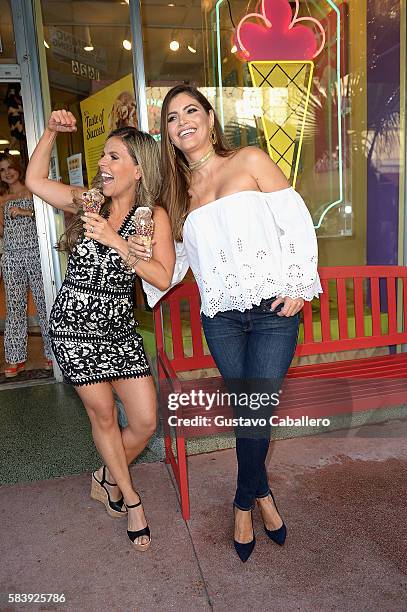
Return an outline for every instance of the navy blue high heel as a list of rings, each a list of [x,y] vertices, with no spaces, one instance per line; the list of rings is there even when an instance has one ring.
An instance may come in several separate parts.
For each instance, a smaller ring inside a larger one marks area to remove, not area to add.
[[[253,540],[247,543],[241,543],[234,540],[234,546],[237,553],[242,562],[246,562],[249,558],[252,553],[255,546],[256,539],[255,539],[253,523],[253,515],[252,510],[250,510],[251,514],[253,534]]]
[[[264,528],[267,535],[270,539],[279,545],[282,546],[286,540],[287,530],[284,520],[281,527],[275,530],[270,530],[266,528],[264,523]],[[277,505],[272,492],[270,488],[269,494],[271,495],[275,507],[278,513]]]

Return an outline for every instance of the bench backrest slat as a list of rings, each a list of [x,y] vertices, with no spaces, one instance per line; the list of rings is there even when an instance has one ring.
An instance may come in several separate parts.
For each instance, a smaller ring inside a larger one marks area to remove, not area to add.
[[[407,267],[397,266],[345,266],[340,267],[324,267],[319,269],[322,287],[324,292],[313,304],[306,302],[303,310],[302,339],[297,345],[296,356],[310,355],[401,344],[407,343]],[[162,299],[161,304],[169,306],[171,331],[165,330],[165,341],[161,333],[162,323],[162,312],[159,304],[154,310],[157,344],[158,349],[168,345],[167,333],[171,333],[173,353],[169,358],[176,372],[209,367],[215,367],[212,357],[204,352],[200,319],[200,308],[199,293],[196,283],[185,283],[174,288]],[[188,301],[190,325],[186,325],[187,316],[184,305]],[[183,341],[182,332],[182,323],[184,319],[185,333],[192,335]],[[401,310],[402,325],[398,325],[397,314],[397,305]],[[352,308],[348,309],[348,302],[353,304],[354,318],[354,326],[352,326]],[[329,292],[330,284],[335,284],[336,291]],[[313,309],[319,309],[319,315],[313,317]],[[397,291],[402,287],[403,291]]]
[[[344,339],[348,338],[348,326],[347,307],[347,303],[346,288],[345,279],[339,278],[337,281],[337,302],[338,312],[339,334],[339,339]]]
[[[332,340],[331,339],[330,312],[329,299],[326,299],[320,302],[321,331],[322,339],[324,341]],[[321,279],[321,284],[323,291],[323,295],[329,296],[329,285],[328,280],[324,278],[325,279]]]
[[[374,336],[380,336],[381,332],[380,302],[380,292],[379,279],[374,277],[370,279],[371,302],[372,306],[372,328]]]
[[[404,323],[404,330],[407,330],[407,277],[403,277],[403,309],[404,315],[403,319]]]
[[[303,315],[304,337],[304,341],[312,343],[314,340],[313,328],[312,313],[312,309],[311,302],[304,302]]]
[[[183,337],[182,333],[181,312],[178,304],[172,300],[170,303],[170,316],[172,333],[172,337],[173,351],[174,359],[182,359],[184,356]]]
[[[364,320],[364,306],[363,283],[363,278],[357,277],[353,278],[354,290],[354,301],[355,323],[356,337],[365,337]]]
[[[202,331],[200,318],[199,314],[200,306],[199,294],[193,294],[190,299],[190,315],[191,331],[193,348],[193,352],[196,357],[201,358],[204,356],[204,352],[202,336]]]
[[[396,278],[389,277],[387,280],[387,291],[388,329],[391,334],[397,333],[397,310],[396,287]]]

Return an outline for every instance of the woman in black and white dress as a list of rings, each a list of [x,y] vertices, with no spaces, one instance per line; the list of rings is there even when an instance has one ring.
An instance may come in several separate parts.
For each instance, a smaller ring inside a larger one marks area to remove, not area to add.
[[[136,331],[137,323],[134,319],[132,296],[136,274],[164,288],[170,284],[174,265],[174,248],[168,214],[156,204],[160,181],[158,146],[152,137],[132,127],[121,128],[108,135],[99,164],[99,171],[96,182],[103,192],[105,199],[99,214],[81,211],[82,190],[47,179],[52,148],[58,133],[76,131],[76,120],[69,111],[53,111],[46,130],[33,154],[27,170],[27,183],[34,193],[57,208],[76,213],[59,247],[70,252],[66,277],[54,304],[50,319],[50,333],[55,356],[67,382],[73,385],[84,404],[91,422],[94,441],[106,464],[92,475],[92,497],[103,502],[110,516],[128,516],[128,536],[138,550],[145,551],[150,543],[150,533],[138,493],[133,488],[128,466],[145,447],[156,426],[156,394],[141,336]],[[157,243],[151,257],[142,259],[132,257],[128,248],[128,237],[133,233],[132,216],[138,206],[146,206],[152,209]],[[121,431],[118,426],[113,390],[118,394],[125,408],[128,426]]]

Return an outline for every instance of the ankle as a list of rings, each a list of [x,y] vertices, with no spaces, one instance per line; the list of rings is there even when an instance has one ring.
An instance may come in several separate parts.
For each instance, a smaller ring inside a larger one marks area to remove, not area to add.
[[[110,472],[107,466],[106,465],[105,472],[105,480],[108,485],[113,486],[117,486],[117,483],[116,483],[114,478]],[[103,472],[103,465],[101,469]]]
[[[132,510],[131,506],[133,506],[137,505],[138,508],[142,505],[138,506],[141,500],[139,496],[136,492],[132,492],[134,493],[129,493],[128,495],[124,496],[124,502],[127,507],[130,510]]]

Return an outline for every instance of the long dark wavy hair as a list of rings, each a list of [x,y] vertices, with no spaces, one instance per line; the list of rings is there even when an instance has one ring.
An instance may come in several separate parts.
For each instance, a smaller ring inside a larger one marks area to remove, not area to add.
[[[161,176],[160,172],[160,155],[159,146],[152,136],[133,127],[128,126],[112,130],[106,140],[113,137],[119,137],[127,149],[135,165],[139,165],[141,176],[139,183],[135,202],[152,209],[159,198]],[[83,222],[80,218],[83,214],[81,192],[76,189],[72,190],[73,202],[77,211],[68,224],[65,232],[61,237],[57,246],[58,250],[70,253],[78,242],[84,236]],[[106,197],[99,214],[107,218],[110,212],[111,198]],[[100,169],[90,185],[102,191],[103,183]]]
[[[168,130],[168,112],[171,101],[179,94],[186,93],[197,101],[204,109],[207,114],[212,110],[214,115],[214,128],[217,142],[213,146],[217,155],[224,157],[234,154],[237,150],[230,147],[223,133],[220,123],[212,106],[205,96],[196,88],[188,85],[180,84],[171,89],[166,95],[163,102],[161,113],[161,160],[162,186],[160,198],[162,205],[168,212],[175,240],[182,241],[182,228],[189,210],[190,198],[188,191],[190,185],[191,175],[186,158],[182,152],[170,142]]]

